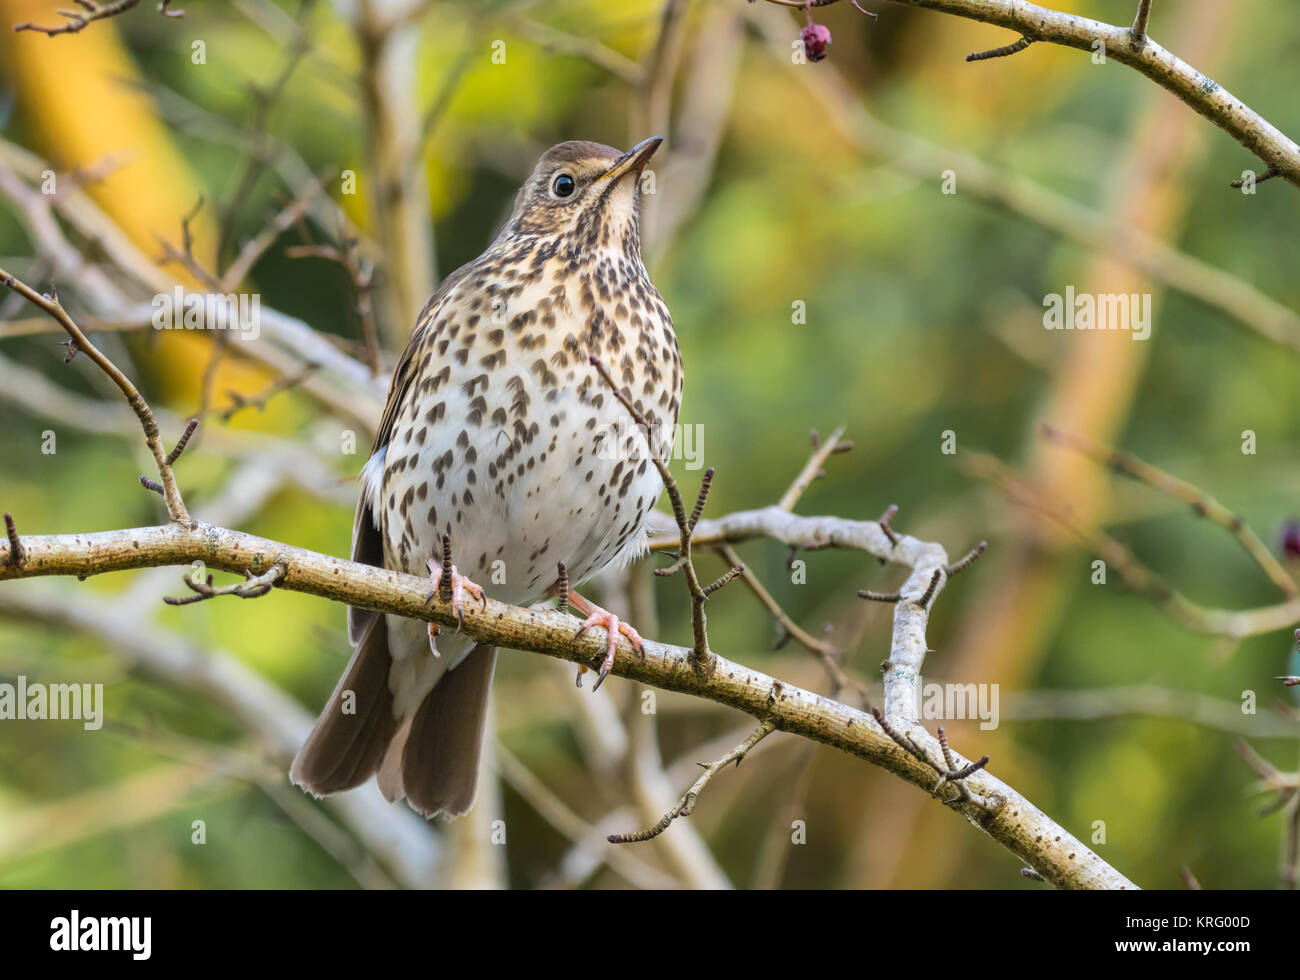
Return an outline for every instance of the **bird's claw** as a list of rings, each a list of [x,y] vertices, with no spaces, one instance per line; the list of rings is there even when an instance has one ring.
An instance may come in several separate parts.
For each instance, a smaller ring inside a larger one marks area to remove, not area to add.
[[[464,621],[464,602],[466,593],[479,600],[483,608],[486,608],[486,597],[482,588],[458,572],[456,566],[452,565],[450,569],[451,575],[451,601],[452,611],[458,620],[457,633],[461,631]],[[430,558],[427,563],[430,574],[430,591],[425,601],[431,601],[439,592],[444,571],[441,565]],[[432,623],[430,629],[430,639],[438,634]]]
[[[622,621],[614,614],[597,607],[582,624],[575,635],[575,639],[580,638],[591,626],[603,626],[608,634],[606,655],[602,662],[598,672],[598,678],[593,688],[593,693],[599,688],[614,665],[616,647],[618,634],[622,633],[629,641],[638,654],[644,656],[641,635],[629,624]]]

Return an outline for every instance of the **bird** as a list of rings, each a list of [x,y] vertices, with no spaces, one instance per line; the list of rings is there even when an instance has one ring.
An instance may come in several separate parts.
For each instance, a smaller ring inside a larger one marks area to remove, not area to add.
[[[642,639],[632,626],[571,590],[611,564],[630,561],[646,550],[647,516],[664,488],[654,460],[671,451],[683,391],[684,367],[669,311],[644,266],[640,249],[641,175],[663,139],[652,136],[625,152],[591,141],[566,141],[545,150],[517,194],[511,214],[486,251],[445,278],[425,306],[396,365],[370,456],[361,471],[352,538],[352,560],[430,578],[431,591],[444,588],[447,563],[455,615],[489,591],[502,602],[527,606],[558,597],[586,617],[577,632],[605,628],[608,641],[596,688],[612,667],[618,633],[640,651]],[[472,807],[496,649],[465,634],[407,618],[348,607],[351,660],[291,767],[290,781],[317,797],[353,788],[377,773],[378,787],[390,802],[402,799],[425,818],[460,816]],[[602,365],[641,417],[638,425],[598,372]]]

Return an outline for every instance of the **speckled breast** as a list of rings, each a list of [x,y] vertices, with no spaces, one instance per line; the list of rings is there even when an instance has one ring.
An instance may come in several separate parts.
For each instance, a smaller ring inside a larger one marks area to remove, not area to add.
[[[564,562],[574,585],[641,545],[645,517],[663,488],[650,456],[650,441],[662,455],[671,452],[682,390],[681,361],[669,314],[640,262],[621,253],[600,254],[585,266],[553,259],[532,264],[490,254],[449,292],[419,327],[415,393],[395,422],[385,467],[383,502],[385,541],[390,565],[420,575],[444,532],[450,533],[457,567],[502,601],[524,603],[539,600],[556,579],[557,562]],[[593,354],[601,358],[650,424],[649,433],[637,426],[588,361]]]

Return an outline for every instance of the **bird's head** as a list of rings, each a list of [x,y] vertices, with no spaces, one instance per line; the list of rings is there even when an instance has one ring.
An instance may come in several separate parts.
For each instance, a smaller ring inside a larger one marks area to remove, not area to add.
[[[510,235],[531,235],[569,240],[573,251],[590,254],[604,248],[622,249],[639,255],[640,176],[663,138],[652,136],[625,152],[595,142],[569,141],[552,147],[543,154],[516,198],[514,210],[504,232]]]

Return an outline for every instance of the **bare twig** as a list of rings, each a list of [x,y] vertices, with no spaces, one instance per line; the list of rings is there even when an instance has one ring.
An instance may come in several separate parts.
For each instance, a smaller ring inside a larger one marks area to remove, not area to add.
[[[778,503],[779,508],[792,512],[796,504],[806,491],[813,481],[823,476],[822,466],[832,454],[846,452],[852,449],[852,443],[840,442],[845,430],[844,426],[839,426],[823,443],[818,437],[816,433],[812,434],[814,451],[811,457]]]
[[[892,545],[896,545],[898,540],[897,536],[892,530],[890,525],[893,518],[897,514],[899,507],[895,504],[891,504],[879,520],[878,523],[882,531],[889,540]]]
[[[961,464],[967,472],[996,486],[1012,501],[1068,530],[1086,547],[1095,551],[1121,578],[1127,587],[1150,600],[1177,622],[1191,630],[1238,639],[1291,627],[1300,621],[1300,598],[1293,598],[1277,604],[1242,610],[1234,610],[1206,607],[1192,601],[1141,562],[1128,547],[1098,529],[1083,526],[1061,501],[1048,499],[1014,470],[993,457],[978,453],[966,453]]]
[[[897,744],[924,765],[929,766],[939,777],[930,793],[950,805],[962,802],[971,802],[982,809],[994,812],[1003,804],[999,798],[987,799],[971,794],[963,784],[965,780],[985,767],[990,760],[986,754],[976,761],[959,765],[959,761],[950,748],[943,727],[938,728],[938,741],[944,760],[942,764],[929,757],[910,737],[899,732],[889,725],[883,712],[878,708],[873,708],[872,713],[877,722],[889,737]],[[939,794],[943,786],[952,784],[958,791],[955,797],[945,799]]]
[[[1132,41],[1135,46],[1140,46],[1145,42],[1147,35],[1147,29],[1153,0],[1138,0],[1138,6],[1134,22],[1131,29]]]
[[[599,842],[592,826],[576,813],[502,744],[497,744],[497,760],[505,780],[545,821],[579,847],[589,852],[597,862],[608,864],[610,868],[631,884],[639,888],[660,889],[673,887],[676,883],[672,878],[624,849],[608,849]]]
[[[270,114],[312,45],[309,29],[312,22],[311,13],[316,0],[299,0],[293,34],[283,46],[284,59],[277,73],[265,87],[251,86],[249,90],[253,103],[253,117],[249,128],[252,138],[250,151],[231,195],[220,212],[216,254],[218,265],[222,265],[233,244],[239,209],[252,193],[265,170],[270,166],[273,143],[269,135]]]
[[[1022,37],[1014,43],[1005,46],[973,53],[967,55],[965,61],[973,62],[1011,56],[1024,50],[1033,43],[1033,39],[1026,37]]]
[[[557,594],[558,598],[556,608],[558,612],[567,613],[569,608],[569,595],[570,589],[568,569],[563,561],[557,563]],[[581,675],[579,673],[579,687]]]
[[[1300,881],[1300,785],[1300,772],[1283,772],[1262,757],[1244,741],[1238,741],[1235,746],[1245,762],[1262,778],[1256,788],[1258,792],[1268,792],[1276,794],[1273,800],[1260,809],[1259,816],[1264,817],[1281,810],[1285,813],[1283,856],[1279,872],[1279,877],[1282,887],[1294,891]]]
[[[184,451],[191,437],[195,431],[199,423],[199,418],[191,418],[181,436],[166,457],[166,463],[170,466],[174,465]]]
[[[14,31],[33,31],[43,33],[51,37],[63,34],[73,34],[78,33],[95,21],[119,15],[129,10],[138,4],[140,0],[111,0],[105,3],[100,3],[93,0],[72,0],[81,8],[83,12],[64,9],[57,12],[67,20],[60,25],[49,27],[27,22],[15,25]],[[180,16],[184,11],[166,11],[167,3],[162,3],[159,9],[170,16]]]
[[[56,296],[43,295],[0,268],[0,284],[6,286],[55,319],[67,333],[79,351],[84,352],[117,386],[136,415],[144,432],[146,442],[157,465],[163,493],[171,520],[187,525],[192,523],[184,504],[172,473],[172,469],[163,446],[156,420],[151,408],[132,382],[90,341],[60,303]]]
[[[1063,432],[1045,423],[1040,426],[1041,435],[1050,442],[1076,451],[1190,506],[1198,516],[1206,518],[1228,530],[1247,553],[1283,593],[1291,599],[1300,595],[1300,590],[1292,576],[1240,516],[1223,505],[1211,495],[1192,484],[1173,476],[1127,452],[1112,450],[1084,437]]]
[[[373,373],[378,374],[380,370],[380,343],[378,327],[375,316],[372,295],[374,284],[374,264],[357,255],[358,235],[343,217],[342,248],[331,245],[309,244],[294,246],[285,251],[289,258],[310,257],[324,258],[341,266],[348,275],[354,291],[355,304],[366,361]]]
[[[744,740],[723,757],[709,764],[699,763],[704,771],[692,785],[663,816],[660,821],[647,830],[624,834],[611,834],[606,839],[611,843],[616,844],[648,841],[663,833],[676,818],[691,816],[700,795],[715,775],[733,763],[738,766],[751,749],[776,728],[772,723],[765,721]]]
[[[173,606],[182,606],[204,601],[221,596],[232,595],[241,598],[258,598],[268,593],[285,574],[285,567],[277,564],[261,574],[255,575],[250,571],[244,571],[246,581],[222,587],[213,586],[213,575],[208,575],[204,581],[191,576],[183,576],[182,581],[195,595],[183,597],[164,597],[164,602]]]
[[[1066,13],[1021,0],[893,0],[901,4],[925,8],[1003,27],[1020,33],[1022,40],[1055,44],[1091,52],[1100,44],[1108,57],[1129,66],[1186,103],[1192,109],[1231,135],[1236,141],[1293,184],[1300,186],[1300,146],[1226,89],[1149,38],[1135,45],[1136,30],[1140,25],[1145,36],[1145,18],[1141,7],[1149,7],[1147,0],[1141,0],[1138,19],[1132,27],[1114,25]],[[828,5],[836,0],[822,0],[813,5]],[[789,6],[781,0],[767,0]]]
[[[220,417],[224,422],[228,422],[238,413],[253,406],[261,411],[275,395],[292,390],[302,385],[320,366],[314,363],[306,363],[298,372],[277,378],[259,393],[247,396],[233,390],[227,392],[230,403],[223,408],[208,410]]]
[[[1254,178],[1254,184],[1259,184],[1282,175],[1279,171],[1272,167],[1268,167],[1264,171]],[[1243,177],[1230,181],[1229,186],[1234,189],[1242,189],[1247,183],[1247,179]]]
[[[976,560],[980,558],[987,548],[987,542],[981,541],[959,561],[946,567],[946,574],[950,578],[960,573],[970,567]]]
[[[17,533],[15,522],[11,514],[7,512],[3,515],[8,543],[8,550],[5,557],[6,563],[19,568],[25,560],[25,554],[21,540]]]
[[[812,636],[800,627],[784,610],[753,572],[741,562],[735,551],[728,545],[724,545],[717,550],[723,558],[733,569],[739,568],[742,579],[766,609],[773,615],[783,632],[810,651],[825,657],[834,657],[838,652],[833,645]]]
[[[691,555],[692,537],[704,508],[714,474],[712,466],[705,472],[694,509],[687,515],[681,493],[666,463],[655,448],[655,433],[625,391],[616,385],[606,365],[597,357],[592,354],[590,362],[645,435],[651,460],[660,474],[678,526],[679,555],[673,570],[681,569],[691,601],[694,642],[692,664],[696,671],[707,674],[712,668],[704,607],[709,594],[699,581]],[[727,583],[721,581],[710,587],[715,588]]]

